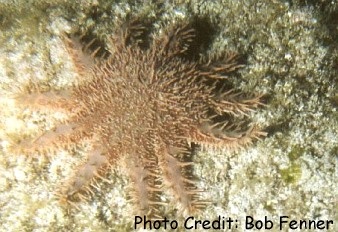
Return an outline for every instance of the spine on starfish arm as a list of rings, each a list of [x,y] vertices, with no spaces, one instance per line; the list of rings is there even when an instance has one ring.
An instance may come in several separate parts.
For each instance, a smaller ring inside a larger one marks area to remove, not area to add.
[[[86,162],[79,167],[76,173],[64,186],[57,194],[59,196],[61,203],[68,203],[73,204],[73,202],[81,200],[88,200],[87,196],[93,193],[92,188],[95,187],[97,177],[98,178],[108,181],[104,177],[100,176],[104,169],[109,168],[110,163],[104,151],[101,147],[95,147],[88,153],[88,157]]]

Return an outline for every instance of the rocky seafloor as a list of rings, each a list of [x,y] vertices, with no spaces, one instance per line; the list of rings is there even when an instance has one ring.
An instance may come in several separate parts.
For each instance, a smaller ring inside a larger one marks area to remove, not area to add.
[[[195,173],[199,178],[199,187],[205,190],[204,197],[210,200],[210,205],[195,217],[201,220],[213,220],[220,216],[237,220],[237,228],[232,227],[231,231],[245,231],[245,217],[250,216],[264,221],[265,216],[274,223],[273,231],[280,231],[278,223],[281,216],[287,216],[294,220],[333,220],[330,231],[338,231],[338,89],[338,1],[284,1],[280,0],[250,1],[246,0],[208,1],[112,1],[69,1],[65,0],[49,1],[0,1],[0,107],[0,231],[133,231],[134,216],[130,214],[133,206],[127,201],[127,194],[125,190],[128,180],[119,166],[107,176],[111,183],[101,183],[94,196],[70,209],[65,209],[54,195],[56,189],[74,173],[74,167],[85,158],[81,149],[64,150],[48,155],[24,155],[12,154],[9,145],[24,135],[34,134],[38,130],[51,128],[55,119],[63,115],[51,115],[24,110],[15,105],[13,98],[20,88],[32,80],[48,88],[61,89],[74,83],[75,70],[62,40],[62,34],[75,31],[88,32],[103,40],[112,32],[116,22],[132,15],[152,19],[155,31],[163,25],[182,19],[186,20],[197,19],[205,33],[212,33],[212,38],[204,51],[211,54],[223,50],[236,51],[244,57],[246,66],[240,70],[240,75],[232,80],[234,86],[242,91],[265,93],[266,105],[252,114],[253,119],[267,132],[267,136],[247,148],[235,152],[199,151],[195,156]],[[168,212],[174,212],[174,206],[168,205]],[[185,231],[181,223],[178,231]],[[202,25],[213,25],[210,30]],[[287,223],[281,230],[287,232]],[[179,220],[173,216],[169,220]],[[296,229],[290,231],[307,231]],[[202,231],[201,227],[194,231]]]

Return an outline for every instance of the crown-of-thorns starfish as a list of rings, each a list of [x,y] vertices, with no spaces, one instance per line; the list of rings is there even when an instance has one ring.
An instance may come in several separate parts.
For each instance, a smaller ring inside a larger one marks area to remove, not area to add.
[[[90,193],[93,181],[98,180],[115,165],[121,157],[126,157],[131,186],[130,195],[139,215],[161,215],[161,194],[166,190],[172,193],[174,202],[180,210],[189,212],[200,209],[206,204],[200,197],[200,190],[196,186],[193,174],[192,149],[191,142],[208,149],[236,149],[249,144],[255,139],[265,135],[256,126],[250,125],[247,113],[261,105],[260,101],[261,95],[246,94],[230,89],[222,84],[226,76],[241,67],[235,54],[226,52],[222,55],[205,57],[192,61],[184,57],[195,34],[194,30],[187,24],[178,24],[153,37],[148,47],[141,47],[143,26],[135,22],[131,22],[112,35],[108,43],[108,56],[97,58],[100,48],[88,55],[88,45],[83,49],[79,39],[73,36],[65,37],[65,43],[78,73],[78,81],[72,88],[59,91],[39,92],[19,95],[16,101],[35,110],[45,108],[64,111],[68,115],[67,119],[53,129],[44,133],[36,139],[21,144],[21,149],[31,152],[52,152],[58,149],[75,145],[85,140],[92,144],[92,150],[88,152],[87,161],[78,167],[74,175],[60,191],[61,199],[71,202],[84,198]]]

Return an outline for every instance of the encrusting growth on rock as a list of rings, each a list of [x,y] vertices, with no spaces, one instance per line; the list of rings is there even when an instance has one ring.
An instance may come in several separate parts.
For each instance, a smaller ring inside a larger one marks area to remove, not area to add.
[[[162,208],[161,194],[167,189],[173,195],[174,202],[182,213],[201,209],[207,203],[200,198],[201,190],[197,188],[193,174],[192,143],[200,145],[204,148],[232,150],[245,146],[265,134],[254,125],[250,125],[247,113],[261,105],[260,100],[261,95],[245,94],[227,88],[223,82],[227,75],[241,67],[237,60],[237,55],[233,53],[225,53],[221,56],[205,57],[192,61],[185,57],[190,43],[194,40],[195,32],[188,24],[178,24],[153,37],[148,46],[143,46],[143,26],[135,21],[122,26],[109,40],[106,54],[99,59],[100,47],[93,52],[87,52],[92,43],[83,48],[79,38],[65,36],[65,43],[79,75],[78,81],[72,88],[62,91],[52,91],[27,94],[17,98],[18,102],[33,109],[41,109],[46,108],[65,111],[69,117],[59,125],[35,139],[21,144],[20,148],[25,152],[50,152],[86,141],[93,145],[88,154],[87,161],[76,170],[73,177],[60,191],[59,195],[66,203],[82,199],[92,192],[91,186],[94,181],[102,179],[121,157],[125,157],[128,174],[131,181],[130,192],[131,200],[136,206],[138,215],[146,214],[155,217],[160,217]]]

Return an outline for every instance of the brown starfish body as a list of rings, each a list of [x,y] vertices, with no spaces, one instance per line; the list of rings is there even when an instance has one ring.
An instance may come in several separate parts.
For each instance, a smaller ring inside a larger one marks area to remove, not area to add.
[[[240,68],[235,54],[225,54],[221,57],[205,57],[193,62],[183,58],[190,42],[194,39],[194,30],[186,25],[174,27],[153,38],[149,48],[142,48],[137,36],[142,28],[134,23],[130,25],[111,37],[108,48],[110,55],[103,59],[95,59],[96,49],[91,56],[83,52],[79,40],[73,37],[67,38],[65,43],[77,69],[80,79],[79,83],[69,90],[29,94],[17,99],[26,105],[42,108],[46,107],[67,112],[69,116],[65,122],[30,142],[21,146],[32,151],[46,151],[73,145],[85,140],[92,144],[92,148],[85,163],[81,165],[74,176],[61,191],[62,198],[68,201],[85,198],[86,194],[92,192],[90,185],[94,180],[101,177],[114,166],[121,157],[126,157],[129,175],[132,184],[131,197],[140,214],[158,215],[162,204],[161,195],[164,189],[169,189],[175,202],[182,211],[191,211],[205,207],[205,202],[201,201],[200,190],[196,187],[192,169],[192,152],[191,143],[198,144],[205,148],[220,149],[234,149],[250,144],[252,140],[265,134],[254,126],[250,126],[247,119],[247,113],[260,105],[260,96],[247,95],[230,90],[224,90],[220,86],[226,75]]]

